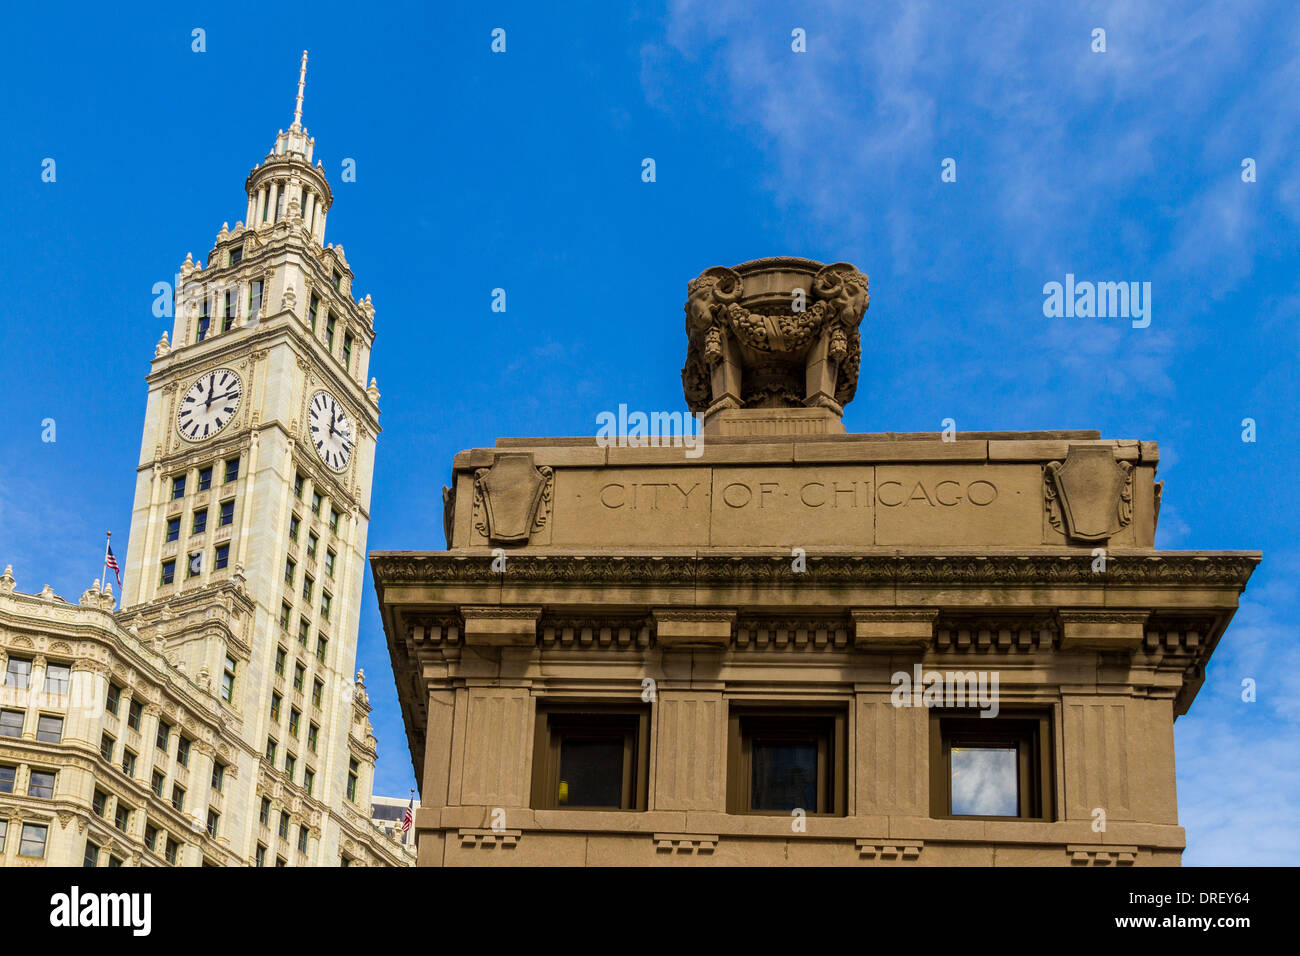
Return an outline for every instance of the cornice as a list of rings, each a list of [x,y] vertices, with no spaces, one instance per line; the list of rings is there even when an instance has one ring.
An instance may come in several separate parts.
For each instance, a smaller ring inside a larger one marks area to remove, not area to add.
[[[1071,585],[1084,587],[1149,586],[1180,588],[1227,587],[1241,592],[1262,556],[1257,552],[1198,552],[1110,551],[1105,573],[1093,571],[1094,559],[1089,551],[1031,551],[973,554],[909,552],[859,552],[809,556],[805,572],[795,572],[785,551],[768,554],[710,552],[602,554],[517,553],[509,556],[504,572],[494,571],[491,552],[462,550],[451,552],[371,552],[371,563],[376,585],[513,584],[531,583],[561,585],[612,584],[642,585],[721,584],[796,587],[874,584],[905,587],[933,585],[950,587]]]

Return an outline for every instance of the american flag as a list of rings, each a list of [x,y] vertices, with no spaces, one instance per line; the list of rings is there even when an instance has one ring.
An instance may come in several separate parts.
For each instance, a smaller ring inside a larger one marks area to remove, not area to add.
[[[404,812],[401,824],[401,831],[404,835],[410,831],[413,823],[413,796]]]
[[[112,569],[115,573],[119,589],[122,584],[120,576],[120,568],[110,546],[107,546],[105,563],[106,567]]]

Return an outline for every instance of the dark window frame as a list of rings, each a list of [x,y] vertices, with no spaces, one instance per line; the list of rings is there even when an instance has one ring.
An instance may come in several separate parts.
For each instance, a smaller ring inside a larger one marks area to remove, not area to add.
[[[929,723],[931,818],[947,820],[979,820],[1021,822],[1050,822],[1055,820],[1053,715],[1048,711],[1011,709],[1004,707],[996,718],[971,717],[971,712],[931,711]],[[973,747],[1004,747],[1013,743],[1017,750],[1019,812],[1015,817],[951,813],[951,750],[954,742]]]
[[[535,724],[532,787],[530,806],[535,809],[611,812],[642,812],[647,809],[650,747],[650,710],[648,706],[628,702],[590,701],[568,699],[538,700]],[[584,738],[622,738],[624,747],[622,770],[623,777],[620,807],[582,806],[559,802],[559,790],[563,739]]]
[[[848,758],[848,705],[819,702],[801,704],[786,702],[775,703],[747,702],[731,704],[728,715],[727,778],[727,810],[728,814],[790,817],[791,810],[753,809],[753,744],[755,740],[816,740],[818,747],[817,807],[802,808],[807,816],[842,817],[847,816],[848,776],[851,765]]]

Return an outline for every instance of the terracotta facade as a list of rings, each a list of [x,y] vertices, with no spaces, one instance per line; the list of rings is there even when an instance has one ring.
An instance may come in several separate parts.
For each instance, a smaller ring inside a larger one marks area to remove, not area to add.
[[[1155,550],[1161,488],[1155,442],[1105,439],[1091,431],[847,435],[839,417],[856,390],[868,280],[850,265],[775,258],[706,271],[688,287],[685,396],[703,423],[697,442],[648,439],[643,430],[595,438],[507,439],[456,455],[445,500],[446,551],[375,552],[370,556],[421,796],[415,827],[420,865],[654,864],[1089,865],[1177,864],[1185,843],[1176,797],[1172,722],[1190,707],[1259,554]],[[563,768],[593,731],[563,737],[564,720],[602,720],[600,740],[624,740],[622,809],[576,809],[561,804],[582,778]],[[760,794],[768,758],[794,737],[818,754],[805,805],[773,811]],[[1004,763],[1015,809],[992,814],[957,809],[973,752]],[[984,718],[958,691],[988,678],[997,701]]]

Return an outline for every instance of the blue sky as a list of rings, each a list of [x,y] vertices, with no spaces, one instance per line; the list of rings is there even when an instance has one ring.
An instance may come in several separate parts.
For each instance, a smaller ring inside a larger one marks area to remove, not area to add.
[[[708,266],[781,253],[853,262],[872,277],[860,389],[845,415],[850,431],[981,429],[1099,428],[1105,436],[1159,441],[1166,484],[1158,544],[1169,549],[1261,549],[1265,555],[1191,713],[1176,723],[1180,808],[1192,863],[1300,863],[1300,646],[1296,642],[1297,510],[1282,494],[1300,464],[1293,439],[1300,321],[1297,225],[1300,220],[1300,10],[1286,3],[1121,4],[781,4],[715,0],[624,8],[610,3],[367,7],[329,2],[143,10],[83,4],[12,9],[0,38],[0,281],[4,429],[0,430],[0,564],[12,563],[22,591],[50,585],[74,599],[99,572],[104,527],[126,537],[151,351],[166,323],[152,316],[152,288],[244,214],[243,179],[291,119],[300,50],[311,50],[304,118],[336,192],[326,240],[341,244],[377,311],[372,371],[384,396],[369,548],[442,548],[440,494],[454,452],[508,435],[593,435],[599,410],[680,408],[685,282]],[[368,675],[381,754],[376,791],[404,795],[412,777],[372,586],[367,578],[358,658]],[[1044,317],[1042,286],[1070,272],[1082,279],[1152,282],[1152,323]],[[1258,701],[1240,702],[1242,678],[1258,681]],[[57,443],[41,442],[42,419],[57,419]],[[489,51],[494,27],[506,29],[507,53]],[[957,182],[939,181],[944,157],[957,160]],[[44,157],[57,160],[57,183],[40,181]],[[207,52],[191,52],[192,28],[206,29]],[[807,53],[791,52],[792,29],[807,31]],[[507,313],[489,309],[496,287],[507,289]],[[340,163],[356,160],[357,182],[341,183]],[[641,182],[643,158],[656,160],[657,182]],[[1240,440],[1245,417],[1257,421],[1258,441]],[[1241,181],[1244,158],[1256,160],[1257,182]],[[1091,52],[1096,27],[1106,29],[1106,53]]]

